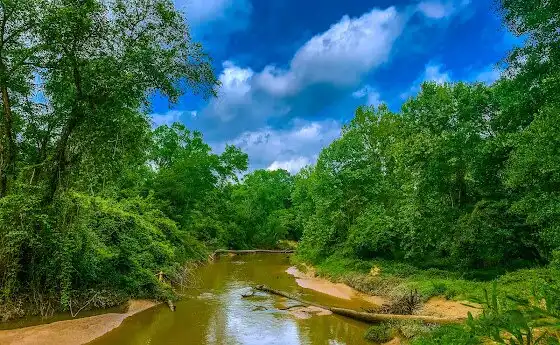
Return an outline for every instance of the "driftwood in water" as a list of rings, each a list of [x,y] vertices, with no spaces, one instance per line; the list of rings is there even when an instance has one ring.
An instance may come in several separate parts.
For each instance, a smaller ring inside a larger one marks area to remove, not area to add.
[[[243,294],[242,292],[241,296],[244,298],[248,298],[254,296],[255,292],[255,290],[254,289],[250,289],[252,290],[248,293]]]
[[[427,323],[447,324],[452,323],[459,323],[463,320],[436,317],[432,316],[412,315],[384,314],[380,314],[364,312],[360,312],[348,309],[328,306],[324,306],[319,304],[303,300],[297,296],[284,292],[272,289],[263,285],[257,285],[255,289],[291,299],[306,305],[316,306],[317,307],[328,310],[335,314],[370,323],[374,323],[398,320],[406,320],[421,321]]]
[[[211,254],[210,257],[211,260],[214,260],[217,255],[222,254],[237,254],[235,255],[244,254],[269,253],[273,253],[286,254],[295,252],[292,250],[265,250],[261,249],[247,250],[232,250],[218,249]]]
[[[168,302],[167,303],[171,311],[175,311],[176,308],[172,301],[170,299],[166,301]]]

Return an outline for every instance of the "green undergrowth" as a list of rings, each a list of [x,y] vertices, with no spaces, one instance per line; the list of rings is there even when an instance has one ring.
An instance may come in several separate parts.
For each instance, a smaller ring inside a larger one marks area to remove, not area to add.
[[[384,260],[360,260],[336,255],[314,264],[317,274],[334,281],[345,283],[358,290],[369,294],[387,297],[394,301],[412,291],[417,291],[423,301],[439,295],[448,299],[478,303],[485,311],[485,315],[492,311],[489,307],[488,296],[497,301],[503,313],[489,321],[488,316],[484,319],[475,319],[466,324],[438,326],[412,322],[385,323],[371,327],[365,334],[365,338],[380,343],[396,336],[413,345],[438,344],[445,345],[449,344],[466,345],[482,343],[494,333],[493,329],[508,331],[513,322],[506,317],[510,313],[519,314],[518,310],[528,310],[518,301],[525,300],[531,305],[535,300],[542,301],[535,306],[543,314],[542,304],[544,300],[555,310],[559,298],[544,298],[543,291],[547,291],[548,296],[560,296],[557,292],[551,295],[549,291],[560,291],[560,271],[556,260],[548,266],[520,269],[498,275],[491,279],[472,278],[483,276],[482,272],[465,272],[431,268],[426,270],[407,263]],[[299,256],[294,256],[294,262],[303,268],[305,261]],[[534,313],[525,315],[527,324],[532,325]],[[497,325],[495,320],[502,320]]]
[[[481,344],[482,340],[468,331],[467,327],[463,325],[445,325],[436,327],[430,332],[423,333],[416,336],[410,341],[409,345],[472,345]]]
[[[388,321],[373,325],[367,329],[364,335],[364,339],[377,343],[385,343],[396,337],[406,341],[422,336],[426,336],[437,330],[438,326],[430,324],[426,324],[419,321],[405,320],[400,321]]]
[[[490,288],[494,280],[500,288],[500,294],[504,296],[514,296],[522,298],[529,298],[534,287],[540,285],[549,285],[560,286],[560,271],[549,267],[541,267],[526,269],[521,269],[505,273],[490,280],[472,279],[473,272],[462,272],[432,268],[428,269],[422,269],[410,264],[406,263],[383,260],[362,260],[338,256],[334,255],[315,265],[317,275],[336,281],[343,282],[358,290],[369,294],[397,298],[417,289],[423,301],[436,296],[442,296],[448,299],[465,301],[480,302],[483,298],[483,291]],[[296,256],[294,259],[296,263],[304,262],[301,258]]]

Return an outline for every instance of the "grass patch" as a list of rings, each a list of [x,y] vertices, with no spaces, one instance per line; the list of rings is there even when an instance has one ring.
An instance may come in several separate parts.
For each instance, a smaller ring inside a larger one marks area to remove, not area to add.
[[[474,336],[462,325],[446,325],[444,326],[439,326],[432,331],[432,332],[421,334],[413,339],[410,343],[410,345],[472,345],[481,344],[480,339]]]
[[[407,263],[382,260],[365,260],[355,259],[334,255],[315,265],[317,274],[338,282],[343,282],[358,290],[369,294],[384,296],[395,299],[417,289],[423,301],[435,296],[442,296],[448,299],[480,302],[483,298],[483,290],[491,287],[493,280],[498,283],[500,293],[502,297],[511,296],[522,298],[530,298],[533,287],[545,284],[549,285],[560,286],[560,270],[547,267],[524,269],[508,272],[490,281],[478,279],[465,279],[474,275],[468,272],[451,271],[435,268],[421,269]],[[477,275],[483,275],[479,271]]]
[[[378,343],[384,343],[389,341],[394,338],[397,334],[393,327],[388,323],[381,323],[372,326],[367,330],[364,336],[366,340]]]

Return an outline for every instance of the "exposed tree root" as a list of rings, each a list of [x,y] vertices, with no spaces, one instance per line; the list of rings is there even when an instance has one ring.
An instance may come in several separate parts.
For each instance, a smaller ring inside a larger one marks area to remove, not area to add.
[[[263,285],[254,286],[255,289],[294,300],[306,305],[316,306],[317,307],[328,310],[335,314],[370,323],[374,323],[398,320],[408,320],[421,321],[427,323],[435,323],[439,324],[454,323],[460,323],[462,319],[443,318],[430,316],[416,315],[381,314],[354,311],[349,309],[326,306],[303,300],[296,296],[288,293],[272,289]]]

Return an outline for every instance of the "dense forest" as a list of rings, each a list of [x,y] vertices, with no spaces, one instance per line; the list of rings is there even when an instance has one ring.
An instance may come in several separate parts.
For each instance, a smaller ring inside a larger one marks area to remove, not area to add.
[[[407,263],[423,268],[437,268],[465,272],[503,272],[517,268],[556,265],[560,259],[560,125],[560,4],[550,1],[501,0],[497,5],[507,28],[526,42],[499,63],[503,77],[491,85],[479,83],[424,83],[419,93],[406,101],[397,113],[384,106],[360,107],[337,139],[320,153],[317,163],[292,176],[284,170],[248,172],[248,156],[235,146],[227,146],[222,153],[214,153],[201,134],[178,123],[154,128],[150,118],[150,99],[155,92],[174,102],[186,91],[213,98],[219,87],[209,56],[190,38],[184,16],[167,0],[1,0],[0,5],[0,89],[2,96],[0,144],[0,303],[7,316],[15,317],[25,305],[42,314],[70,307],[72,301],[99,295],[96,304],[106,306],[128,297],[166,297],[173,293],[168,282],[180,281],[184,262],[203,259],[215,248],[274,248],[280,240],[299,240],[297,258],[317,265],[332,256],[361,260],[379,258]],[[158,280],[160,270],[168,278],[166,283]]]
[[[285,171],[257,171],[245,176],[240,184],[238,176],[247,171],[248,156],[231,145],[219,154],[214,153],[199,132],[191,131],[178,123],[153,129],[150,113],[150,97],[156,92],[174,102],[187,90],[205,97],[214,97],[218,86],[209,58],[200,45],[190,39],[184,16],[167,0],[104,1],[46,0],[1,0],[0,5],[0,87],[2,94],[2,113],[0,151],[0,300],[3,318],[16,316],[7,311],[23,312],[22,306],[31,306],[42,315],[68,308],[72,302],[96,295],[99,306],[111,305],[129,296],[164,297],[171,293],[168,285],[159,281],[156,274],[162,271],[171,282],[180,279],[185,261],[205,259],[208,249],[216,248],[273,247],[278,239],[299,237],[288,227],[292,216],[283,211],[289,207],[293,178]]]

